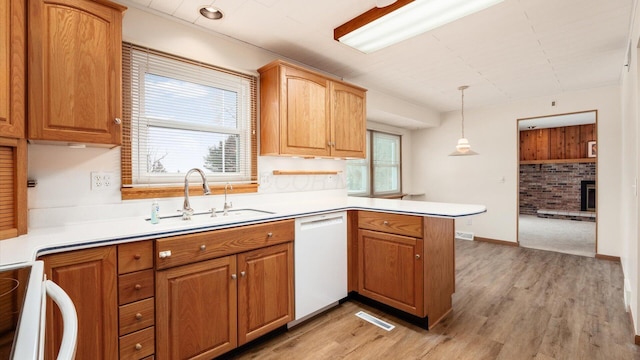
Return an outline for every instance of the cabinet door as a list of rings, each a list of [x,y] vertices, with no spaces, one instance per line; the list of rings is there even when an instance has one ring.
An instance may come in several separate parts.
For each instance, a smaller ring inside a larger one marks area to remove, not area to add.
[[[423,262],[422,256],[423,252],[423,243],[422,239],[390,234],[374,231],[360,229],[358,233],[359,242],[358,246],[359,256],[359,294],[420,317],[424,317],[424,285]]]
[[[236,256],[228,256],[221,258],[195,263],[157,272],[156,277],[156,351],[158,360],[197,359],[211,359],[236,347],[237,342],[236,329],[237,309]]]
[[[120,145],[121,141],[121,125],[114,120],[121,117],[121,68],[122,6],[105,1],[97,2],[85,0],[31,0],[29,4],[29,36],[28,40],[29,62],[28,88],[29,94],[29,122],[28,133],[30,139]]]
[[[307,156],[330,156],[330,135],[328,81],[323,77],[301,70],[282,66],[282,75],[281,116],[281,131],[280,136],[281,154]]]
[[[100,359],[109,360],[118,358],[118,317],[117,294],[116,255],[116,246],[105,247],[43,256],[46,276],[64,289],[74,303],[78,318],[78,333],[76,359]],[[46,335],[46,344],[45,359],[55,359],[58,352],[62,336],[63,327],[61,315],[57,307],[49,298],[47,304]]]
[[[331,132],[332,136],[331,145],[331,155],[336,157],[365,158],[366,137],[366,98],[365,91],[339,83],[331,82]]]
[[[246,343],[279,327],[286,324],[294,319],[293,298],[293,242],[283,244],[243,253],[238,255],[239,282],[238,287],[238,337],[239,345]]]
[[[25,63],[26,49],[25,45],[26,29],[25,15],[26,11],[26,0],[0,0],[0,137],[25,138],[25,112],[26,108],[25,97]]]

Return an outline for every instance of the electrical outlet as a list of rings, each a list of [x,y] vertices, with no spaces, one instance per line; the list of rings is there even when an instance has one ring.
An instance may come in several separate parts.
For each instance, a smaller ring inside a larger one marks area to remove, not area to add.
[[[108,172],[91,172],[91,191],[100,191],[108,189],[114,187],[114,173]]]

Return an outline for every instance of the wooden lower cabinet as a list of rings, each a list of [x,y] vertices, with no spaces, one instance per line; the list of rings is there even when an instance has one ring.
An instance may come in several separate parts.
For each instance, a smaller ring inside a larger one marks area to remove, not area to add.
[[[157,349],[156,355],[158,359],[210,359],[235,348],[237,344],[236,332],[237,306],[236,298],[237,294],[236,256],[228,256],[220,258],[182,266],[156,272],[156,327]]]
[[[269,247],[248,252],[237,255],[239,276],[238,287],[238,345],[242,345],[292,321],[294,317],[293,249],[293,242]]]
[[[420,317],[426,316],[423,304],[423,291],[424,283],[422,254],[423,240],[410,237],[360,229],[359,234],[359,260],[360,264],[359,279],[359,294],[394,307],[398,309]]]
[[[293,243],[289,242],[256,250],[158,271],[156,277],[156,359],[209,359],[218,356],[281,326],[293,320]]]
[[[76,355],[76,359],[109,360],[118,359],[118,317],[116,255],[116,245],[91,249],[74,251],[40,257],[44,262],[46,276],[64,289],[74,303],[78,319],[78,337]],[[62,335],[62,320],[60,312],[51,299],[47,299],[47,308],[45,354],[45,359],[55,359],[59,349]]]
[[[433,327],[452,310],[452,295],[455,290],[455,264],[454,219],[382,213],[366,211],[350,212],[350,235],[349,256],[351,260],[349,271],[359,276],[350,278],[350,289],[356,290],[361,295],[426,320],[429,328]]]

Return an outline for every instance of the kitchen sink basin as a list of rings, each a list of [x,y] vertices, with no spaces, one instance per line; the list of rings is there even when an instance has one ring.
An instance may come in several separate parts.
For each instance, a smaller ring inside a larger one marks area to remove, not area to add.
[[[235,219],[240,219],[256,217],[272,214],[276,214],[273,212],[249,208],[228,210],[227,216],[223,215],[223,211],[216,211],[216,216],[212,217],[211,215],[211,211],[196,212],[192,215],[190,220],[182,220],[182,215],[180,214],[160,216],[160,221],[180,222],[184,221],[185,223],[189,222],[208,223],[215,223],[228,221],[232,221]],[[150,218],[146,218],[145,221],[150,221]]]

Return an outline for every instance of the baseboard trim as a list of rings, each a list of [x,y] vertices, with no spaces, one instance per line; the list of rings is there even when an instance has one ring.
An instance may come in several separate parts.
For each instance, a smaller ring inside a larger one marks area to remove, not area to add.
[[[479,237],[475,236],[477,237],[474,237],[474,241],[484,242],[502,245],[508,246],[519,247],[518,243],[514,242],[499,240],[489,238]]]
[[[620,257],[607,255],[600,254],[596,254],[595,257],[597,259],[612,261],[617,262],[621,262],[621,261]]]

